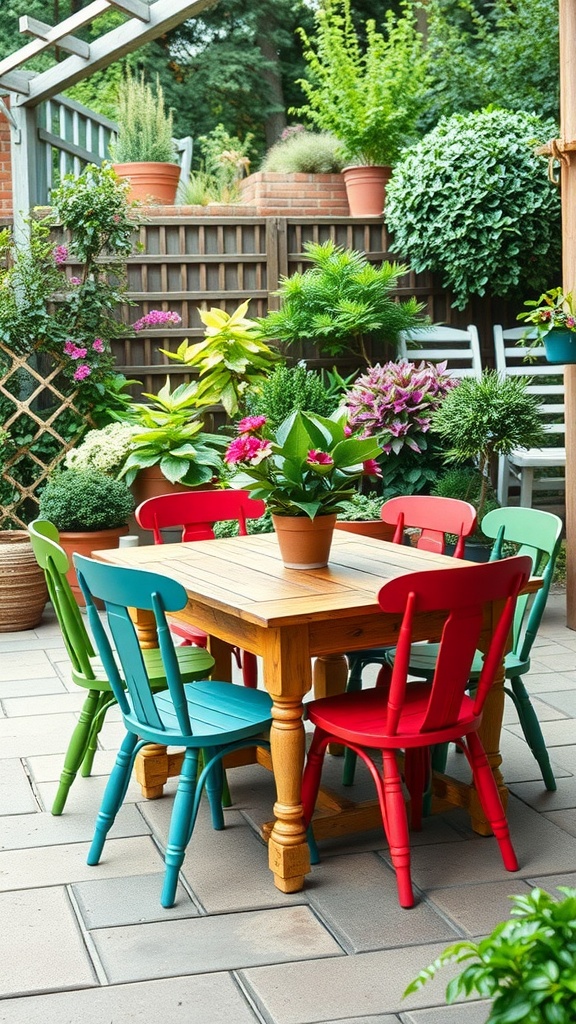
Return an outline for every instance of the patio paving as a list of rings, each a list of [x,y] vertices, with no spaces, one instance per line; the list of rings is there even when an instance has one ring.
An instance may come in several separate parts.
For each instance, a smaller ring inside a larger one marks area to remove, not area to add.
[[[257,825],[270,818],[274,795],[271,775],[256,765],[229,772],[234,804],[226,813],[226,831],[214,833],[204,803],[185,861],[175,907],[164,911],[159,901],[163,869],[162,855],[176,782],[170,779],[162,800],[146,801],[133,781],[98,868],[85,865],[99,801],[123,731],[117,712],[111,712],[103,729],[91,779],[76,779],[63,816],[55,819],[49,812],[68,741],[84,696],[69,680],[66,653],[49,607],[38,629],[0,636],[0,1024],[119,1024],[157,1018],[171,1024],[484,1024],[488,1007],[480,1001],[448,1008],[443,997],[449,971],[407,1001],[401,997],[406,984],[452,940],[485,934],[508,914],[508,894],[576,882],[576,634],[565,627],[564,593],[553,593],[533,653],[531,688],[557,776],[558,792],[546,793],[536,764],[521,737],[513,705],[507,704],[502,746],[504,775],[510,787],[509,819],[521,867],[514,877],[504,871],[495,841],[472,834],[465,813],[457,811],[427,819],[420,834],[413,835],[413,877],[419,901],[413,910],[400,910],[386,844],[380,830],[320,844],[321,863],[314,867],[303,892],[287,896],[274,888]],[[325,782],[339,788],[342,761],[329,757]],[[369,779],[359,771],[354,793],[360,800],[371,795]],[[466,770],[465,760],[454,752],[448,770],[457,775]]]

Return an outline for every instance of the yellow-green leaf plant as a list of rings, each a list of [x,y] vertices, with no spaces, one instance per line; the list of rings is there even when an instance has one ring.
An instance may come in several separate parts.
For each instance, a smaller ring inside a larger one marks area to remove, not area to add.
[[[272,366],[281,359],[280,354],[261,341],[261,329],[256,322],[245,317],[250,301],[245,301],[231,314],[217,308],[212,308],[208,311],[198,311],[205,328],[205,339],[191,346],[186,339],[175,353],[165,350],[161,350],[166,356],[199,370],[199,379],[195,397],[197,406],[207,406],[221,403],[229,416],[233,417],[241,410],[247,390],[256,386],[267,376]]]

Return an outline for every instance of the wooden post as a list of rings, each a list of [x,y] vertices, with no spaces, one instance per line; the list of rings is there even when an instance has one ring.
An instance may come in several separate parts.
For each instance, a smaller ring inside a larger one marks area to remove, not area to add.
[[[568,365],[565,372],[566,468],[567,605],[567,626],[576,630],[576,415],[576,365]],[[572,0],[559,0],[560,68],[560,90],[561,138],[566,143],[576,140],[576,3]],[[564,293],[576,292],[576,152],[570,149],[566,154],[567,159],[562,161],[561,182],[562,194],[563,286]]]

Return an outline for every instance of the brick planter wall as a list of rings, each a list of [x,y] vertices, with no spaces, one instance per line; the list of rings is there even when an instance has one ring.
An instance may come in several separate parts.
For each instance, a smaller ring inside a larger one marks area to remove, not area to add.
[[[11,160],[10,141],[10,126],[4,115],[0,113],[0,220],[3,221],[10,218],[13,212],[12,195]]]
[[[244,179],[240,185],[243,203],[256,208],[258,216],[349,216],[349,210],[343,178],[341,174],[318,174],[257,172]]]

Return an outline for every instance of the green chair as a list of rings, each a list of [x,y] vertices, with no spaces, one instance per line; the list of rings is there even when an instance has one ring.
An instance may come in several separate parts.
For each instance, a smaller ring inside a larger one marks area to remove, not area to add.
[[[507,507],[494,510],[486,515],[481,524],[482,532],[495,541],[490,558],[493,562],[509,552],[512,544],[519,554],[531,556],[533,566],[532,575],[541,579],[542,586],[536,593],[523,595],[518,598],[514,620],[512,649],[505,657],[505,691],[514,701],[525,738],[540,768],[546,788],[550,791],[556,790],[556,783],[539,722],[523,680],[530,668],[530,653],[539,628],[551,585],[556,560],[561,544],[562,522],[559,517],[545,511],[524,507]],[[433,679],[439,644],[413,644],[410,655],[409,673],[421,679]],[[472,667],[470,680],[472,689],[480,676],[483,655],[477,651]],[[435,752],[433,763],[435,768],[442,770],[446,757],[445,750],[440,749]],[[386,661],[389,667],[393,666],[395,650],[391,648],[386,654]]]
[[[62,814],[70,788],[79,770],[83,777],[90,776],[99,733],[107,710],[116,701],[109,681],[100,659],[96,656],[81,613],[66,578],[70,565],[67,555],[59,544],[59,533],[55,526],[47,520],[38,519],[29,525],[28,531],[37,562],[44,571],[50,599],[59,622],[67,652],[71,661],[71,675],[74,682],[88,691],[80,716],[69,743],[57,793],[52,808],[52,815]],[[186,682],[207,678],[215,661],[205,649],[192,647],[175,648],[182,677]],[[147,671],[154,691],[166,689],[167,683],[159,649],[142,650]]]

